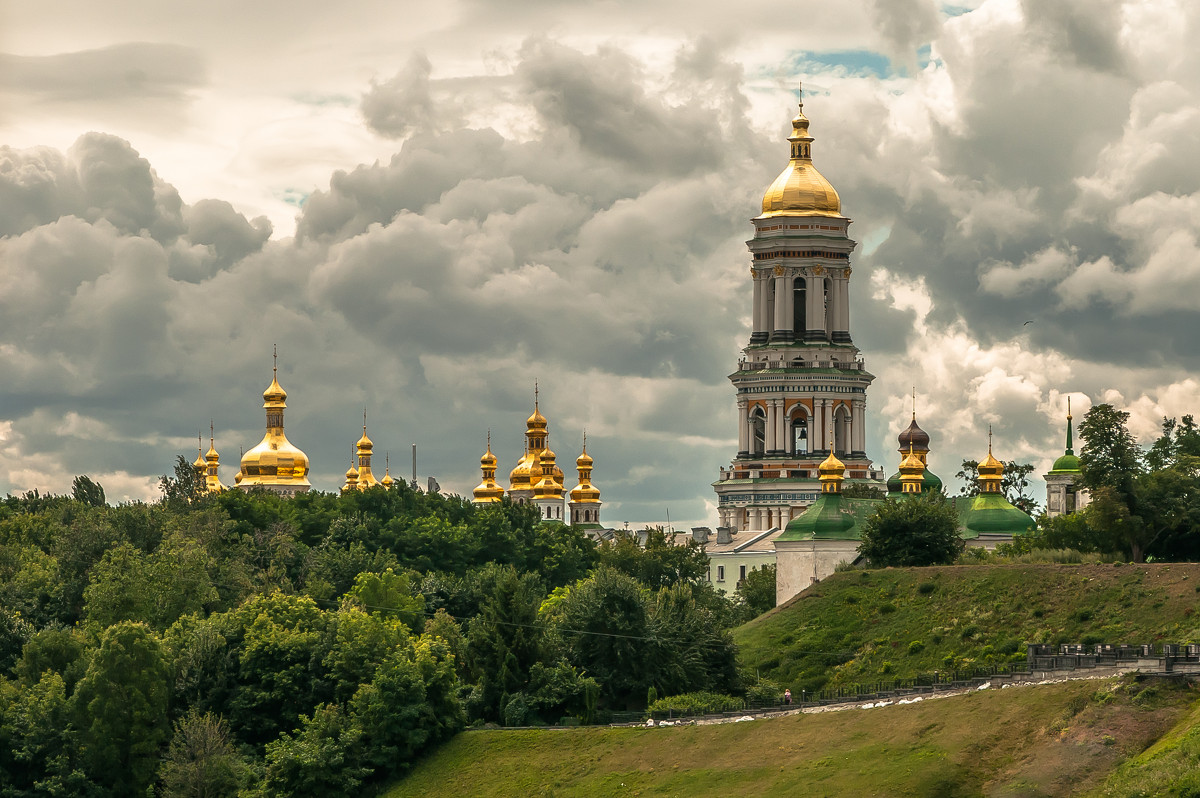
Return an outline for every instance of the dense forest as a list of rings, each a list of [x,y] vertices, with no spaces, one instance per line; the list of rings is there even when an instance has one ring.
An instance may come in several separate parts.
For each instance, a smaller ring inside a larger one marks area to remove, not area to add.
[[[536,509],[507,502],[480,508],[458,497],[419,492],[403,484],[340,495],[313,492],[287,500],[263,491],[205,494],[197,475],[182,457],[157,503],[106,504],[102,485],[79,476],[71,496],[24,495],[0,501],[0,796],[170,795],[321,795],[369,792],[466,725],[599,722],[611,711],[644,707],[648,698],[705,690],[735,694],[745,690],[729,628],[774,605],[773,569],[746,581],[732,601],[705,583],[706,558],[696,545],[675,545],[660,531],[598,544],[576,528],[541,525]]]

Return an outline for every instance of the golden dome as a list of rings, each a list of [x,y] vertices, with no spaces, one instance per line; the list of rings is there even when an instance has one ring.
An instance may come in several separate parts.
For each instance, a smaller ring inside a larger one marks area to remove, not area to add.
[[[912,449],[910,444],[910,451],[902,461],[899,468],[903,493],[921,493],[925,467],[921,460]]]
[[[988,493],[997,493],[1002,491],[1001,485],[1003,478],[1004,464],[992,456],[991,431],[989,426],[989,448],[987,457],[977,466],[981,492]]]
[[[358,489],[362,490],[379,485],[379,481],[374,477],[371,464],[373,445],[367,434],[366,415],[366,410],[364,410],[363,436],[356,442],[356,452],[358,467]]]
[[[764,217],[777,215],[841,217],[840,197],[828,180],[813,166],[811,158],[811,145],[813,138],[808,135],[809,120],[804,116],[802,101],[796,116],[792,121],[793,131],[789,137],[791,157],[789,163],[770,186],[762,199],[762,213]]]
[[[594,461],[588,454],[586,448],[586,432],[583,439],[583,451],[576,461],[578,471],[579,483],[570,492],[570,500],[575,503],[598,503],[600,499],[600,492],[590,481]]]
[[[389,469],[385,467],[385,475],[381,482],[382,486],[386,488],[391,488],[395,484],[395,480],[390,477],[390,473]]]
[[[273,368],[273,381],[263,395],[267,422],[266,432],[261,442],[243,454],[240,462],[242,479],[237,483],[242,487],[262,486],[289,494],[309,489],[311,485],[307,478],[309,471],[309,462],[307,455],[288,441],[284,432],[284,413],[286,393],[278,383],[277,366]]]
[[[539,453],[538,460],[541,470],[541,477],[534,487],[534,498],[560,498],[563,491],[561,472],[556,465],[556,454],[547,447]]]
[[[839,493],[841,483],[844,477],[845,467],[844,463],[837,458],[832,450],[829,455],[818,467],[819,476],[823,493]]]
[[[212,423],[210,420],[210,448],[205,456],[206,463],[205,470],[205,474],[206,490],[211,493],[219,493],[227,488],[219,481],[219,455],[215,448],[215,436]]]
[[[486,451],[480,460],[483,480],[473,491],[473,496],[476,503],[492,503],[501,501],[505,490],[495,481],[495,475],[497,459],[490,449],[490,431],[489,431]]]

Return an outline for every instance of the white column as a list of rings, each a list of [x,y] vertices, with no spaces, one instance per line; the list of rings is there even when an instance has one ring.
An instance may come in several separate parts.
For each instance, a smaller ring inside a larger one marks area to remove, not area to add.
[[[764,455],[771,453],[778,448],[776,434],[776,424],[777,408],[775,400],[767,400],[767,413],[764,434],[765,440]]]
[[[737,404],[738,414],[739,453],[749,452],[750,444],[750,431],[749,412],[747,406],[747,402],[743,400],[739,400]]]
[[[785,410],[785,399],[776,400],[777,410],[777,424],[776,437],[778,450],[783,451],[787,451],[787,438]]]
[[[860,452],[865,451],[865,403],[860,400],[852,402],[853,419],[854,441],[853,449]]]

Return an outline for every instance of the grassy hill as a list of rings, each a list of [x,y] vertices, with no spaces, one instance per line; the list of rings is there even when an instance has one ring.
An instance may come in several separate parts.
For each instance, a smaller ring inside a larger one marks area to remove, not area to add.
[[[1038,687],[1017,687],[876,709],[810,714],[732,724],[676,728],[588,729],[463,732],[385,793],[388,798],[415,796],[640,796],[840,796],[844,795],[999,796],[1052,796],[1096,793],[1114,768],[1164,735],[1191,712],[1194,698],[1188,689],[1128,680],[1124,682],[1083,681]]]
[[[1193,613],[1200,602],[1200,564],[1091,564],[1083,565],[994,565],[839,572],[806,590],[791,601],[735,630],[743,665],[796,691],[909,677],[934,671],[1025,660],[1025,643],[1095,643],[1197,642],[1200,638],[1200,618]]]

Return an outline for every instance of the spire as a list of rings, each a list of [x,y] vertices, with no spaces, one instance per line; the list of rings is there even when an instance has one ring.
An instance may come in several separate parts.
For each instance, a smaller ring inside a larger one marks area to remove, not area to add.
[[[341,490],[345,493],[359,489],[358,482],[359,472],[355,466],[356,454],[356,447],[352,446],[351,453],[351,464],[346,473],[346,481]]]
[[[1070,403],[1070,397],[1068,394],[1067,401],[1067,421],[1065,454],[1070,455],[1074,455],[1073,448],[1073,441],[1072,418]]]
[[[988,454],[984,461],[980,462],[977,468],[980,489],[980,493],[1002,493],[1003,463],[995,458],[992,452],[992,428],[989,424],[988,435]]]
[[[382,486],[390,489],[394,484],[395,480],[390,477],[390,454],[385,451],[385,475],[381,482]]]
[[[192,464],[194,469],[203,474],[206,468],[206,462],[203,455],[202,442],[202,433],[198,430],[197,437],[198,441],[197,452],[198,452],[196,460]]]
[[[226,487],[219,481],[219,455],[215,448],[215,424],[210,418],[210,448],[205,456],[205,485],[207,492],[216,493],[223,491]]]

